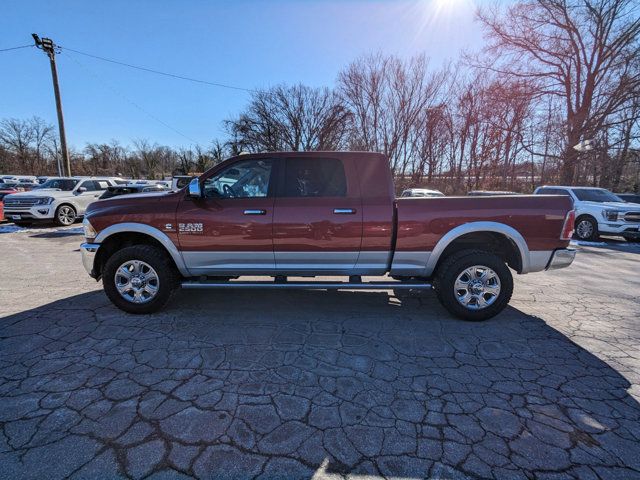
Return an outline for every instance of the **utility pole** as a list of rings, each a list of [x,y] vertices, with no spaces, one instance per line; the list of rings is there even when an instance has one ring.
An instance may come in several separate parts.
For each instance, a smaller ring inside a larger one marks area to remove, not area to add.
[[[31,35],[34,39],[36,47],[42,50],[49,57],[56,103],[61,149],[64,165],[65,163],[67,176],[71,176],[71,172],[70,161],[67,147],[62,106],[55,59],[56,48],[58,48],[50,38],[41,38],[35,33]]]

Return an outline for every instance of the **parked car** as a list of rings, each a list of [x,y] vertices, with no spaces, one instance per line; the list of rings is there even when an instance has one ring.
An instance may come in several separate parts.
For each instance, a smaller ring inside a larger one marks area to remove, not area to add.
[[[0,221],[4,221],[5,220],[4,215],[4,205],[3,200],[5,196],[10,194],[17,193],[17,190],[7,186],[3,186],[3,184],[0,184]]]
[[[621,199],[625,202],[627,203],[631,203],[640,204],[640,194],[626,193],[615,193],[616,196]]]
[[[39,187],[41,185],[37,183],[25,182],[18,182],[20,183],[13,184],[13,186],[18,192],[25,191],[30,191]]]
[[[410,189],[406,189],[402,191],[401,197],[405,198],[406,197],[444,197],[443,193],[437,190],[433,190],[421,188],[412,188]]]
[[[36,177],[34,176],[9,175],[5,175],[1,177],[0,176],[0,180],[3,184],[8,185],[33,184],[37,184]]]
[[[493,196],[514,195],[520,195],[519,193],[511,191],[491,191],[479,190],[475,190],[473,191],[469,191],[466,196]]]
[[[54,222],[59,225],[64,226],[73,224],[78,218],[83,216],[88,205],[99,198],[103,191],[115,184],[113,179],[102,177],[89,178],[71,177],[51,177],[44,183],[31,191],[12,194],[5,197],[4,202],[5,216],[19,226],[39,221]]]
[[[503,310],[511,298],[513,281],[509,266],[519,274],[566,267],[574,260],[575,251],[568,248],[574,219],[571,202],[567,197],[517,196],[506,207],[502,198],[471,199],[466,198],[396,199],[388,160],[383,154],[358,152],[269,153],[236,156],[218,165],[191,182],[186,190],[137,197],[121,196],[89,205],[83,224],[86,241],[81,247],[83,263],[90,276],[103,280],[105,292],[115,305],[130,313],[151,313],[161,308],[177,288],[300,288],[337,289],[434,288],[440,301],[452,314],[471,320],[486,320]],[[292,283],[287,276],[349,276],[349,282],[304,281]],[[251,282],[227,279],[243,275],[276,276],[276,281]],[[362,282],[361,275],[382,276],[389,273],[399,281]]]
[[[125,185],[110,186],[100,197],[101,200],[111,198],[116,196],[132,194],[146,193],[161,192],[170,190],[167,186],[160,184],[129,184]]]
[[[599,234],[618,235],[629,241],[634,241],[640,238],[640,206],[627,203],[608,190],[602,188],[588,187],[558,186],[542,186],[535,189],[534,193],[540,195],[561,195],[571,197],[576,213],[575,228],[575,235],[578,239],[592,241],[598,239]]]

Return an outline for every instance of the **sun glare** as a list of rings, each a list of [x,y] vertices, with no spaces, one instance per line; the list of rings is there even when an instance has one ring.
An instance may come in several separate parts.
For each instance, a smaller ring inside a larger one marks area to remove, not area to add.
[[[449,34],[460,27],[460,22],[473,16],[475,8],[475,0],[418,0],[414,6],[420,24],[418,27],[418,35],[426,30],[436,35],[445,35]],[[458,33],[464,36],[464,31]]]
[[[431,2],[435,11],[444,13],[454,11],[462,7],[466,3],[470,3],[465,0],[431,0]]]

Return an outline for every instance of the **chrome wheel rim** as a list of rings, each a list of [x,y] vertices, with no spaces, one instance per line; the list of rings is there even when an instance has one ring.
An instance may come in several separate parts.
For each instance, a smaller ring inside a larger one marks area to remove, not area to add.
[[[587,220],[583,220],[578,223],[576,228],[576,232],[578,237],[582,239],[586,239],[591,237],[593,233],[594,228],[591,222]]]
[[[65,225],[71,225],[75,220],[75,213],[72,207],[64,206],[59,208],[58,215],[59,222]]]
[[[454,294],[458,302],[467,309],[474,310],[480,310],[488,307],[496,301],[501,291],[501,285],[500,280],[496,272],[488,267],[480,265],[476,265],[467,268],[459,274],[454,284]]]
[[[121,297],[132,303],[139,304],[150,302],[156,296],[159,289],[159,278],[155,270],[148,263],[138,260],[129,260],[121,265],[116,271],[114,278],[116,288]]]

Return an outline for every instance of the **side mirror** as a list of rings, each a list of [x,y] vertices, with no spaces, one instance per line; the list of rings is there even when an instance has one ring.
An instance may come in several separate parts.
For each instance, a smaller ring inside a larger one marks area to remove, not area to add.
[[[83,193],[87,191],[87,188],[85,187],[80,187],[77,189],[77,193],[81,194],[82,193]]]
[[[202,196],[202,192],[198,178],[195,178],[190,181],[188,188],[188,196],[192,198],[201,198]]]

